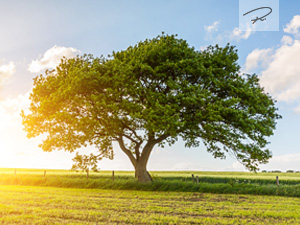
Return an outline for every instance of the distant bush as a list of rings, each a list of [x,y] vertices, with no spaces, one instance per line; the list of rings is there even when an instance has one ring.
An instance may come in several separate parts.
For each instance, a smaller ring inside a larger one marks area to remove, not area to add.
[[[267,171],[265,170],[260,171],[263,173],[267,173]]]
[[[281,173],[281,171],[279,170],[276,170],[272,171],[272,173]]]
[[[292,170],[287,170],[286,173],[294,173],[296,171]]]

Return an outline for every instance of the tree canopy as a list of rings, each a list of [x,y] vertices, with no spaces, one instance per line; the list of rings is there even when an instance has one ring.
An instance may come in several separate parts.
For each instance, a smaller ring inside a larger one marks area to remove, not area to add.
[[[166,144],[172,145],[181,137],[187,147],[198,147],[201,141],[205,144],[207,151],[217,158],[225,158],[225,152],[231,152],[247,168],[252,171],[257,170],[260,163],[266,163],[271,156],[271,152],[266,148],[267,138],[272,135],[276,125],[276,120],[280,118],[273,98],[267,94],[259,84],[259,77],[255,74],[240,74],[240,67],[237,62],[238,56],[235,47],[228,45],[224,47],[210,46],[205,50],[199,51],[192,47],[184,40],[180,39],[175,35],[168,35],[162,34],[155,38],[146,40],[119,52],[114,52],[107,58],[89,55],[79,56],[69,59],[63,58],[59,66],[54,70],[48,71],[34,79],[34,87],[30,97],[31,101],[30,112],[27,116],[22,112],[23,122],[29,138],[45,133],[47,137],[40,146],[45,151],[51,151],[57,149],[62,149],[71,152],[81,147],[92,145],[98,149],[99,157],[113,157],[113,151],[112,142],[117,142],[124,153],[128,156],[134,167],[139,181],[148,181],[152,179],[146,169],[149,157],[154,146],[158,144],[162,147]]]

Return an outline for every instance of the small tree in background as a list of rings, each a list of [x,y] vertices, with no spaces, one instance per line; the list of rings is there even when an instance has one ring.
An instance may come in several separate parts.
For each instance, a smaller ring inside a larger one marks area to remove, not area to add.
[[[74,165],[73,163],[72,170],[81,170],[86,172],[87,174],[87,179],[89,176],[89,171],[91,170],[95,172],[98,172],[98,169],[97,164],[100,159],[98,158],[100,157],[91,153],[90,155],[81,155],[77,152],[75,157],[73,159]]]
[[[186,147],[198,147],[201,141],[205,144],[207,150],[216,158],[225,158],[225,153],[229,152],[235,155],[238,161],[251,171],[257,171],[259,163],[267,163],[272,153],[266,148],[267,142],[266,138],[272,135],[276,125],[276,120],[280,118],[275,107],[275,101],[261,88],[257,75],[240,75],[240,67],[237,63],[238,57],[237,52],[233,46],[228,45],[223,48],[209,46],[205,51],[198,51],[188,45],[186,41],[178,38],[174,35],[167,35],[163,34],[153,39],[144,41],[123,51],[113,53],[109,59],[92,57],[91,55],[69,59],[64,58],[56,69],[34,78],[34,86],[31,96],[30,114],[26,115],[22,112],[23,121],[28,137],[34,137],[44,133],[48,134],[41,146],[44,151],[51,151],[57,149],[62,149],[71,152],[81,147],[92,145],[98,149],[99,155],[91,161],[96,164],[96,158],[106,157],[113,158],[112,142],[117,142],[123,152],[127,155],[135,170],[137,179],[142,182],[151,181],[151,177],[147,171],[147,164],[152,151],[155,145],[161,146],[174,144],[180,137],[185,143]],[[79,161],[85,161],[79,157]]]

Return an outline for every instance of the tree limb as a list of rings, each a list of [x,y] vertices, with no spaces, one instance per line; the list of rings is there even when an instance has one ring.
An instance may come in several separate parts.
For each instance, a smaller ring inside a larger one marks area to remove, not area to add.
[[[137,144],[139,144],[141,143],[137,141],[130,136],[126,134],[122,133],[123,134],[117,134],[120,136],[126,137],[128,139],[133,142]]]
[[[131,131],[136,138],[139,139],[140,143],[144,142],[143,141],[143,139],[138,135],[137,134],[135,130],[131,128],[122,121],[121,122],[122,124],[124,128],[125,128]]]
[[[147,162],[149,157],[152,150],[155,145],[155,144],[159,143],[164,140],[171,135],[167,134],[164,134],[159,137],[155,139],[154,137],[154,133],[153,135],[152,133],[148,135],[148,141],[144,148],[143,149],[142,155],[141,156],[141,160],[143,160],[146,164]]]
[[[124,143],[122,136],[121,136],[118,138],[115,139],[117,140],[122,151],[127,155],[134,166],[136,165],[136,160],[133,155],[131,151],[127,149]]]
[[[135,147],[136,159],[138,161],[140,157],[140,151],[139,151],[141,144],[137,144]]]
[[[159,143],[164,140],[170,136],[169,134],[164,134],[162,135],[156,139],[155,140],[156,144]]]

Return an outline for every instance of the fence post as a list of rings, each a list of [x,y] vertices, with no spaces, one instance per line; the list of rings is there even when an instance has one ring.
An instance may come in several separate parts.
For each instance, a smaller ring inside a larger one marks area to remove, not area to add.
[[[197,185],[199,185],[199,178],[200,177],[196,176]]]
[[[46,177],[46,170],[44,170],[44,177]]]
[[[195,182],[194,178],[194,174],[192,174],[192,178],[193,184]]]
[[[114,171],[112,171],[112,181],[114,181]]]
[[[279,186],[279,179],[277,175],[276,177],[276,181],[278,188]]]
[[[87,180],[89,177],[89,169],[86,170],[87,174]]]

